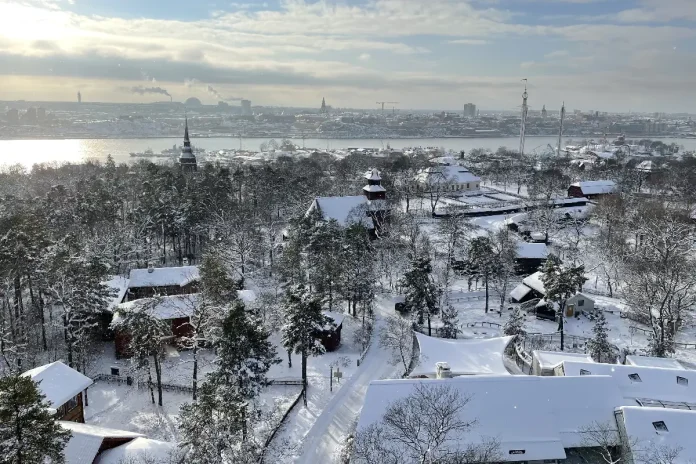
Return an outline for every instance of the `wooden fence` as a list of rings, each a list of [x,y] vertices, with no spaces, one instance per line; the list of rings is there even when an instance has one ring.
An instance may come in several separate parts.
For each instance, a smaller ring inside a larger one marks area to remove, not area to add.
[[[111,383],[125,384],[129,383],[137,388],[149,387],[148,382],[139,380],[133,378],[113,375],[109,374],[97,374],[93,380],[96,381],[103,381]],[[193,394],[193,387],[166,383],[162,382],[161,386],[163,390],[176,392]],[[157,384],[154,380],[152,384],[153,388],[157,388]]]
[[[629,326],[629,330],[634,332],[640,332],[645,335],[649,336],[649,337],[653,335],[653,333],[650,329],[646,329],[634,326]],[[696,343],[690,343],[674,342],[674,346],[686,349],[696,349]]]
[[[303,386],[299,394],[285,413],[277,425],[269,436],[265,441],[264,444],[259,461],[260,464],[263,464],[266,456],[266,452],[268,449],[270,444],[273,440],[280,429],[286,421],[288,416],[301,400],[305,392],[305,386]],[[299,384],[302,385],[301,379]]]

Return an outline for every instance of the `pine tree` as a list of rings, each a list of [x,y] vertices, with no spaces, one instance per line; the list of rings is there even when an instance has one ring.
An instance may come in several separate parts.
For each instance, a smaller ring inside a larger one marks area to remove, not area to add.
[[[0,462],[10,464],[26,464],[43,463],[49,460],[54,464],[64,464],[63,450],[71,435],[70,431],[62,429],[56,422],[50,411],[44,395],[41,394],[35,382],[27,377],[14,375],[0,378]]]
[[[210,252],[204,255],[200,266],[201,286],[201,292],[207,303],[217,305],[223,304],[235,299],[237,297],[236,292],[240,287],[239,283],[233,279],[218,254]]]
[[[458,314],[455,308],[450,305],[449,305],[441,310],[441,321],[443,325],[440,332],[442,338],[451,339],[456,339],[458,334],[460,331],[458,327]]]
[[[564,266],[556,256],[550,255],[545,265],[541,279],[546,293],[545,297],[548,303],[558,305],[559,323],[559,329],[561,336],[561,352],[564,348],[564,317],[566,301],[580,290],[587,279],[584,275],[584,266]]]
[[[588,345],[589,351],[593,359],[598,362],[607,362],[612,357],[613,349],[608,338],[607,322],[603,310],[599,310],[596,312],[593,330],[594,337],[588,341]]]
[[[431,315],[437,311],[437,299],[438,301],[437,289],[431,277],[432,269],[430,257],[425,256],[419,256],[412,259],[411,264],[411,269],[405,273],[400,283],[405,292],[405,298],[404,309],[412,312],[416,314],[418,318],[418,323],[422,325],[424,322],[424,316],[427,315],[428,325],[428,334],[431,335]]]
[[[309,265],[307,265],[309,281],[315,291],[328,305],[329,310],[333,309],[335,297],[340,290],[340,286],[344,272],[344,264],[342,259],[343,251],[343,230],[336,220],[320,221],[315,223],[309,234],[309,241],[306,248],[307,256],[306,260]]]
[[[280,362],[273,344],[268,340],[269,334],[257,318],[245,310],[244,303],[236,299],[232,304],[223,322],[220,339],[214,345],[217,353],[218,363],[218,369],[207,376],[210,382],[217,385],[229,385],[235,388],[241,398],[248,400],[255,398],[268,383],[266,376],[272,365]]]
[[[158,394],[158,405],[163,406],[162,379],[162,368],[161,363],[165,344],[171,334],[171,325],[166,321],[161,320],[152,314],[153,309],[162,302],[162,298],[149,298],[135,301],[131,309],[119,312],[120,318],[115,320],[112,324],[113,328],[124,332],[129,338],[129,349],[133,356],[133,360],[141,367],[146,367],[148,374],[148,382],[150,386],[153,404],[155,402],[152,388],[151,373],[149,360],[151,356],[155,369]]]
[[[304,404],[307,405],[307,357],[312,356],[318,356],[324,353],[325,349],[321,342],[320,334],[333,323],[331,319],[323,314],[319,300],[307,291],[303,285],[289,287],[286,293],[285,309],[286,319],[283,329],[283,345],[288,351],[293,350],[297,354],[301,354],[302,364],[302,378],[304,390]]]
[[[493,246],[489,237],[483,236],[472,239],[469,250],[468,269],[477,279],[482,277],[485,287],[485,312],[488,313],[489,309],[489,280],[494,268],[494,255]]]
[[[510,314],[509,318],[504,326],[503,331],[505,335],[518,335],[526,333],[524,329],[525,319],[524,314],[520,311],[519,306],[515,306]]]

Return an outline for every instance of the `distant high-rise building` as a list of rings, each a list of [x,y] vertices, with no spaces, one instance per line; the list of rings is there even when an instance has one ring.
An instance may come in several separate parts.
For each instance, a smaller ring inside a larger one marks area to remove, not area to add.
[[[17,109],[13,108],[7,111],[7,118],[8,124],[14,125],[19,124],[19,112]]]
[[[252,114],[251,105],[251,101],[249,100],[241,100],[241,110],[243,115],[250,115]]]
[[[77,99],[78,103],[81,103],[82,101],[82,96],[80,91],[78,91],[77,95]]]
[[[468,103],[464,105],[464,116],[472,118],[476,117],[477,113],[476,105],[472,103]]]
[[[185,127],[184,142],[179,160],[180,165],[181,169],[185,172],[192,172],[197,171],[197,161],[192,149],[189,134],[187,120],[186,118],[185,123]]]
[[[546,109],[544,104],[541,113],[541,115],[542,119],[546,119],[548,114]]]

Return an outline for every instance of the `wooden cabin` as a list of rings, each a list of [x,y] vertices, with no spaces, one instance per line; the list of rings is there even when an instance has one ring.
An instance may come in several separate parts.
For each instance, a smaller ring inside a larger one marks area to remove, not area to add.
[[[164,296],[179,295],[197,293],[200,280],[200,275],[198,266],[190,266],[155,268],[151,266],[146,269],[132,269],[129,276],[127,290],[123,301],[130,301],[157,296]]]
[[[331,352],[336,350],[340,346],[341,340],[342,323],[345,316],[345,314],[326,311],[322,313],[331,319],[334,323],[324,328],[324,329],[321,333],[321,342],[327,351]]]
[[[83,393],[94,382],[89,378],[59,361],[25,371],[22,376],[29,377],[38,384],[38,389],[45,396],[50,408],[56,411],[55,418],[59,420],[84,423],[84,416]]]

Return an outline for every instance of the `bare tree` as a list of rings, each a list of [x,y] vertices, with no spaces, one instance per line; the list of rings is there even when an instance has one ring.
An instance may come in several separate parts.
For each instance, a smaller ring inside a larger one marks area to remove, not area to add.
[[[391,363],[395,365],[401,363],[404,369],[404,373],[408,371],[413,354],[413,326],[412,322],[396,316],[386,318],[386,325],[380,330],[380,346],[391,351],[392,357]]]
[[[379,422],[374,423],[357,433],[354,444],[353,461],[359,464],[423,463],[428,462],[468,464],[466,463],[488,463],[500,460],[498,443],[492,439],[477,443],[459,444],[465,441],[462,436],[474,429],[478,419],[465,417],[464,409],[472,398],[461,395],[458,391],[447,385],[436,385],[418,384],[409,396],[392,402]]]
[[[630,463],[628,454],[637,444],[637,440],[623,440],[617,430],[616,425],[611,422],[595,422],[581,428],[579,431],[582,437],[582,450],[577,452],[587,460],[602,462],[608,464]]]

